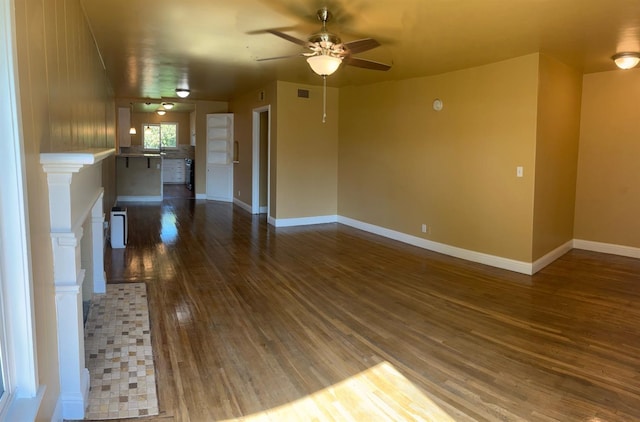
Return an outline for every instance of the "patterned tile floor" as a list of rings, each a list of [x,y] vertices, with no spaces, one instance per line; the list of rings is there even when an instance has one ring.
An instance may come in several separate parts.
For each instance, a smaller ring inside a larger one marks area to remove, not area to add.
[[[115,419],[154,415],[158,415],[158,407],[153,356],[151,345],[146,287],[144,283],[107,285],[107,294],[94,297],[85,328],[85,357],[90,376],[89,408],[86,415],[86,419]]]

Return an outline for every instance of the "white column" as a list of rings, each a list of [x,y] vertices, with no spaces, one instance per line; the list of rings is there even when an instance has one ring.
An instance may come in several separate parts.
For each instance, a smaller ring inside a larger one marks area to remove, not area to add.
[[[58,335],[58,357],[60,377],[60,400],[62,404],[63,415],[65,419],[82,419],[88,402],[89,382],[89,373],[85,366],[82,296],[82,286],[85,275],[85,270],[81,269],[81,242],[83,231],[81,226],[69,231],[51,233],[54,269],[55,298]]]
[[[102,191],[91,211],[93,256],[93,277],[94,293],[101,294],[106,293],[106,275],[104,269],[104,225],[105,217],[103,211],[103,191]]]

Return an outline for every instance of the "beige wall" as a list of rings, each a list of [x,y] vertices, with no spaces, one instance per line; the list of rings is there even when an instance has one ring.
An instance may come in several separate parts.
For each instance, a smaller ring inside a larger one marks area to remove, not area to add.
[[[582,73],[546,55],[540,55],[537,135],[535,171],[535,188],[533,230],[533,261],[573,239],[574,213],[578,149],[580,125],[580,108],[582,84]]]
[[[253,158],[252,154],[253,134],[253,109],[270,105],[271,107],[271,118],[273,126],[276,106],[276,84],[275,82],[265,87],[249,92],[234,99],[230,104],[230,112],[234,113],[234,130],[235,140],[239,145],[239,162],[234,165],[234,197],[248,205],[252,205],[252,174]],[[264,91],[264,100],[260,100],[259,93]],[[276,140],[272,133],[272,143],[275,144]]]
[[[576,195],[575,238],[585,240],[639,248],[640,244],[640,182],[640,108],[637,103],[640,96],[640,68],[626,71],[612,71],[585,75],[583,79],[582,110],[578,167],[578,177]]]
[[[338,112],[339,92],[337,88],[327,88],[327,123],[322,123],[323,105],[322,85],[306,85],[277,81],[277,127],[271,131],[276,134],[275,163],[272,158],[272,165],[276,166],[275,182],[277,186],[277,192],[271,192],[272,202],[277,204],[277,209],[271,213],[277,219],[337,215],[338,124],[341,117]],[[297,98],[298,89],[309,89],[309,98]]]
[[[42,211],[49,208],[46,177],[39,162],[40,152],[57,152],[90,147],[113,147],[115,140],[115,116],[111,92],[91,35],[78,0],[24,0],[15,2],[16,31],[20,97],[22,117],[29,212],[30,244],[32,253],[38,373],[40,383],[46,385],[46,391],[37,420],[50,421],[59,393],[57,339],[52,254],[48,213]],[[110,206],[115,194],[114,179],[105,180],[105,205]],[[104,160],[103,175],[114,175],[115,160]]]
[[[461,248],[528,262],[531,258],[535,145],[536,141],[538,70],[539,55],[535,54],[493,64],[435,76],[342,89],[340,95],[339,215]],[[436,97],[444,101],[444,109],[438,113],[432,109],[432,102]],[[526,169],[524,178],[515,178],[518,164]],[[420,228],[423,223],[430,227],[431,233],[423,234]]]
[[[337,214],[337,180],[339,101],[338,89],[332,88],[327,89],[327,122],[322,124],[322,87],[278,81],[278,82],[234,99],[229,106],[235,117],[235,138],[239,143],[241,161],[234,166],[234,196],[247,204],[251,204],[252,174],[252,109],[271,104],[271,133],[270,216],[279,219],[323,216]],[[309,98],[298,98],[298,89],[309,89]],[[265,101],[259,101],[259,91],[265,91]]]

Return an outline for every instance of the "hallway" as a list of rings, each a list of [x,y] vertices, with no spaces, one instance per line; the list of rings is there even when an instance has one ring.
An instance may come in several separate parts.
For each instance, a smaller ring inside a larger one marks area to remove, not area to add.
[[[215,421],[251,415],[304,420],[313,412],[321,420],[343,420],[342,410],[357,420],[395,417],[408,420],[417,414],[427,420],[562,420],[631,420],[640,418],[640,332],[638,277],[640,266],[639,260],[574,250],[532,277],[501,270],[432,253],[337,224],[277,229],[267,225],[265,217],[252,216],[232,204],[169,198],[161,204],[127,204],[130,227],[127,249],[107,250],[105,264],[109,283],[145,282],[148,291],[152,341],[156,363],[160,413],[153,421]],[[366,385],[373,390],[357,394],[352,385]]]

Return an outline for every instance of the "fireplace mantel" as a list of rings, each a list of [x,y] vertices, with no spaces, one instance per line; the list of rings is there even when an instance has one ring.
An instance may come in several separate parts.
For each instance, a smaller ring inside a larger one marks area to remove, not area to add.
[[[93,293],[103,293],[107,290],[104,272],[104,230],[102,161],[116,153],[114,148],[105,148],[40,154],[40,161],[47,176],[49,196],[49,210],[53,259],[58,343],[58,354],[60,378],[60,399],[64,419],[83,419],[88,400],[89,372],[85,367],[82,301],[82,286],[88,269],[81,268],[81,258],[82,252],[90,256]],[[89,231],[91,250],[81,250],[84,227]]]

